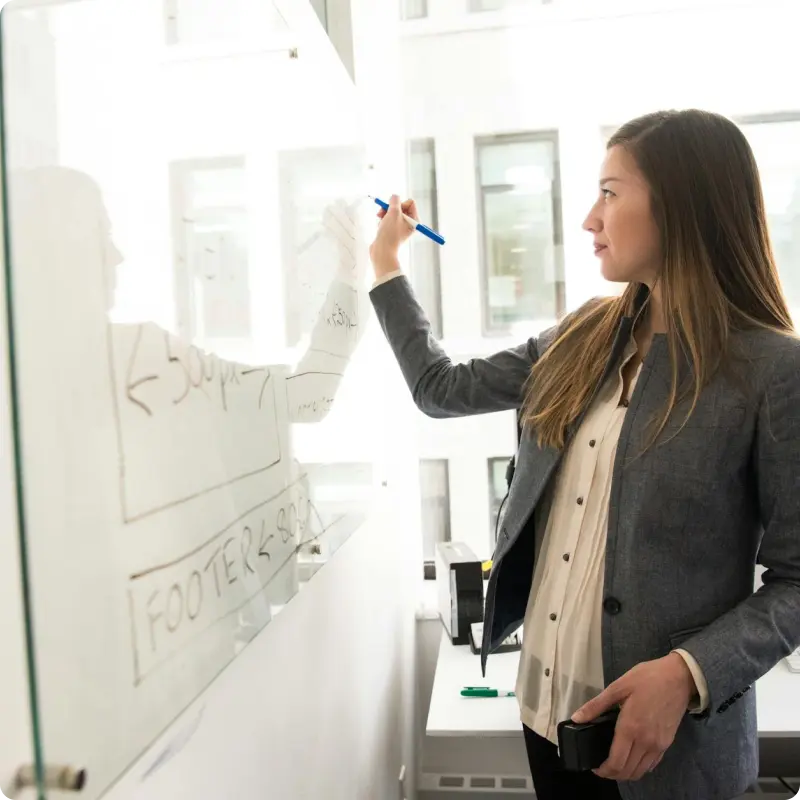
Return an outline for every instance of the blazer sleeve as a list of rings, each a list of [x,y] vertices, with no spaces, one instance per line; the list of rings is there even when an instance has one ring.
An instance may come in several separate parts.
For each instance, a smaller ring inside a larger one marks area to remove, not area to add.
[[[406,276],[399,276],[372,288],[370,295],[378,320],[393,351],[416,405],[427,415],[438,419],[501,411],[520,408],[524,397],[524,385],[539,355],[536,337],[525,343],[484,358],[477,358],[462,364],[453,363],[432,334],[430,324],[424,311],[419,304]]]
[[[784,657],[800,646],[800,342],[789,339],[773,364],[760,405],[753,453],[756,492],[763,530],[758,559],[766,567],[761,588],[696,635],[680,645],[697,660],[707,683],[709,697],[708,720],[712,721]]]

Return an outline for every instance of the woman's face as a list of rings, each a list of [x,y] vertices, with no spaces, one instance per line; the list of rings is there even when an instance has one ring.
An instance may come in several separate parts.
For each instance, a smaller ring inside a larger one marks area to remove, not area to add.
[[[619,145],[608,150],[601,169],[598,197],[582,227],[593,234],[595,253],[600,260],[603,278],[613,282],[642,282],[652,287],[661,267],[660,236],[651,208],[649,187],[632,157]]]

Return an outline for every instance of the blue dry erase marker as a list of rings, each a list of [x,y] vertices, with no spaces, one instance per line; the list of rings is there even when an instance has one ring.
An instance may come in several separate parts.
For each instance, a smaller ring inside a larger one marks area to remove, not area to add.
[[[413,228],[440,245],[445,245],[445,240],[440,234],[406,214],[403,214],[404,218]],[[388,211],[389,207],[388,203],[373,196],[369,196],[374,202],[386,211]]]

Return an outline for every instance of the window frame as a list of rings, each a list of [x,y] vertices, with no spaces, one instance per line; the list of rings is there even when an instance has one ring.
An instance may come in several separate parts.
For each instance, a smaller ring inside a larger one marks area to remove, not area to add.
[[[508,465],[513,456],[491,456],[487,458],[487,486],[490,511],[491,512],[494,499],[493,488],[493,466],[497,463],[502,463],[506,472],[508,469]],[[490,512],[490,526],[489,533],[490,543],[492,551],[495,549],[497,542],[497,518],[502,507],[504,499],[508,493],[508,486],[506,486],[505,493],[500,499],[497,516],[493,516]]]
[[[800,108],[793,110],[747,114],[731,116],[731,120],[739,127],[788,123],[800,123]],[[778,278],[783,288],[783,282],[780,270],[782,266],[776,262],[776,266],[778,273]],[[787,295],[786,300],[789,307],[790,315],[792,310],[791,304],[791,300]],[[772,232],[770,229],[770,239],[772,243]],[[769,224],[769,215],[767,215],[767,221]]]
[[[481,305],[481,330],[483,338],[499,338],[509,336],[509,327],[490,327],[488,254],[487,247],[485,201],[486,194],[508,191],[512,186],[508,184],[495,184],[484,186],[481,177],[481,151],[483,147],[505,144],[547,142],[553,146],[553,183],[552,201],[553,229],[552,233],[556,270],[562,275],[562,279],[556,282],[555,303],[555,317],[560,320],[566,312],[566,287],[563,222],[560,144],[558,130],[554,128],[523,132],[482,135],[474,137],[474,160],[478,232]]]
[[[423,499],[422,486],[422,463],[444,464],[445,507],[446,511],[445,526],[445,537],[442,541],[452,541],[452,522],[451,505],[452,501],[449,458],[419,458],[419,465],[420,501],[421,523],[420,529],[424,551],[425,532],[424,527],[424,518],[422,518]],[[436,579],[436,559],[426,559],[423,551],[423,578],[427,581]]]
[[[415,197],[415,189],[413,184],[411,164],[415,149],[431,157],[433,163],[432,182],[430,193],[431,218],[424,221],[435,230],[439,230],[439,205],[438,182],[436,164],[436,141],[434,137],[421,137],[407,140],[407,178],[412,197]],[[442,288],[441,257],[439,246],[426,239],[425,246],[432,245],[432,251],[435,255],[435,299],[435,318],[431,325],[434,336],[441,340],[444,334],[444,322]],[[413,246],[409,251],[409,273],[413,286],[417,273],[417,266],[414,262],[413,253]],[[423,304],[427,313],[432,314],[429,305]]]
[[[730,118],[737,126],[778,123],[795,122],[800,122],[800,107],[796,110],[788,111],[770,112],[754,114],[736,115]]]
[[[179,13],[177,0],[163,0],[164,26],[163,32],[164,34],[164,42],[167,47],[174,47],[178,45],[183,44],[178,33],[179,23]]]

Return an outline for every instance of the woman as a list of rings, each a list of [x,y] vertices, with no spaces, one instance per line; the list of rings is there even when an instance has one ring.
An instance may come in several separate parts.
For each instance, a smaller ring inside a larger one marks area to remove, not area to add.
[[[744,792],[758,777],[758,749],[754,682],[800,644],[800,349],[779,283],[768,237],[762,193],[754,157],[740,129],[719,115],[692,110],[653,113],[626,124],[611,138],[601,172],[598,197],[585,222],[606,279],[628,284],[621,296],[590,301],[553,328],[518,347],[464,364],[454,365],[431,336],[429,323],[398,267],[397,251],[410,232],[395,197],[370,250],[378,282],[371,294],[376,312],[419,408],[433,417],[447,417],[522,408],[524,430],[487,590],[482,664],[507,634],[525,621],[517,691],[537,798],[624,798],[628,800],[727,800]],[[568,773],[558,768],[556,725],[562,719],[590,720],[614,706],[621,706],[609,759],[593,772]],[[763,587],[753,594],[756,556],[766,568]],[[402,209],[416,214],[411,200]]]

